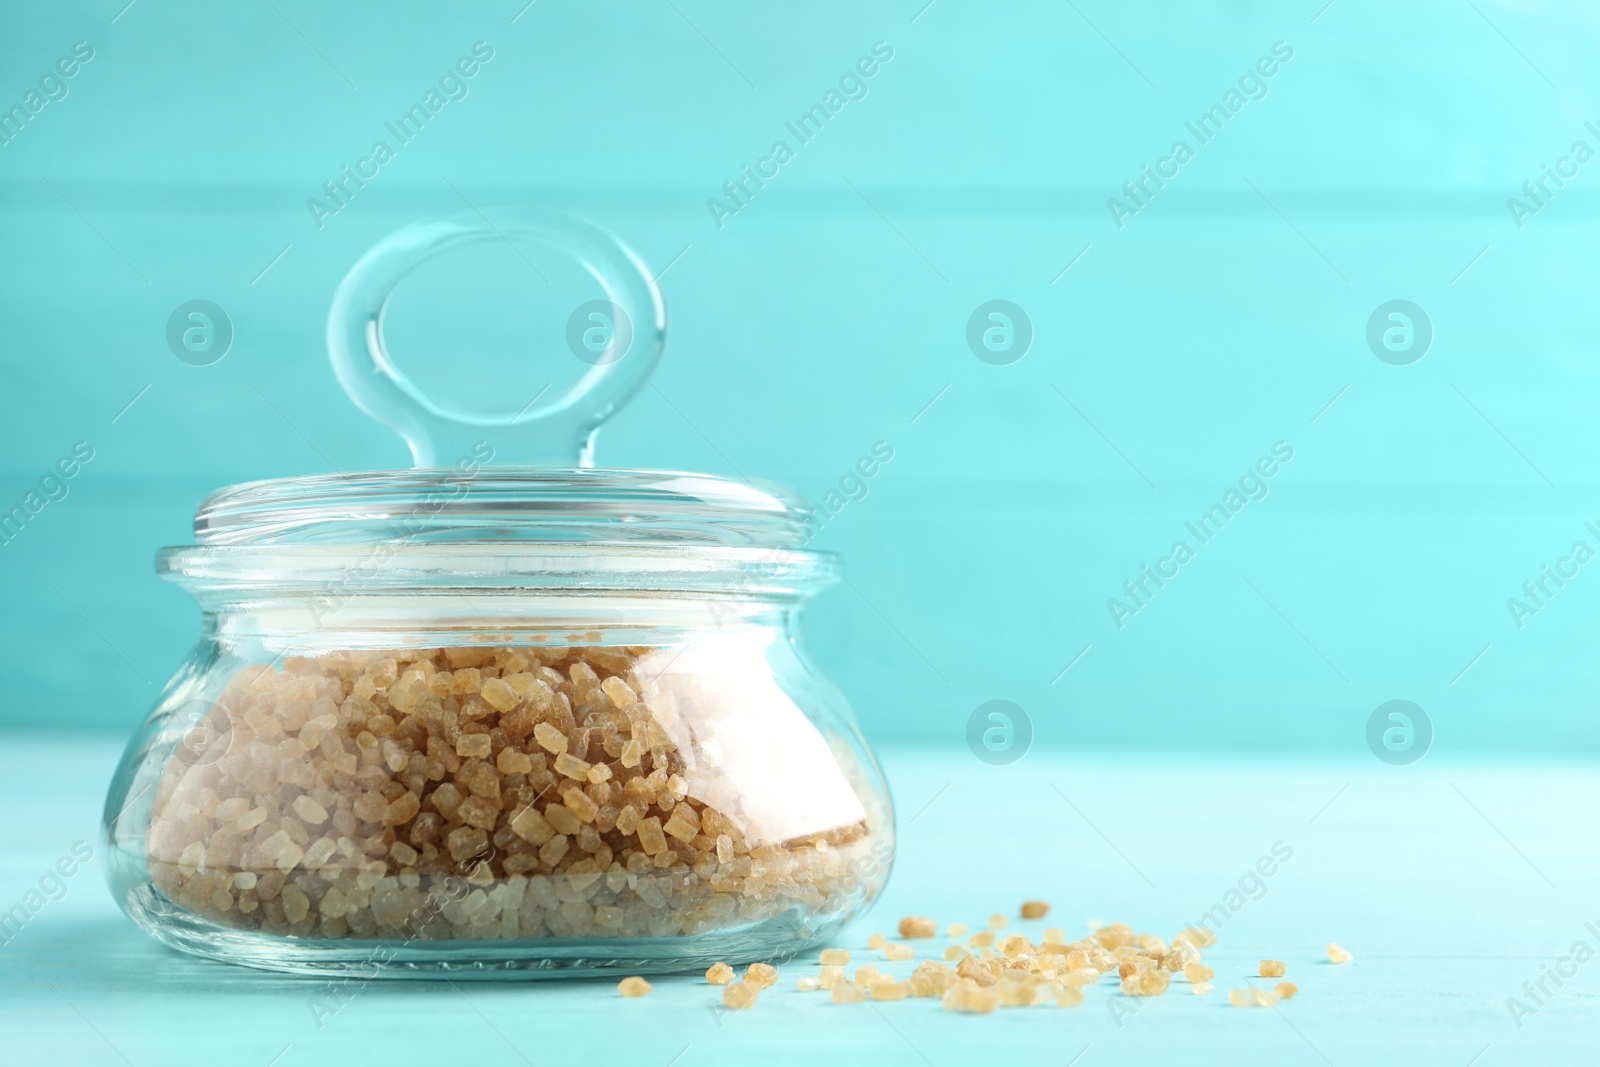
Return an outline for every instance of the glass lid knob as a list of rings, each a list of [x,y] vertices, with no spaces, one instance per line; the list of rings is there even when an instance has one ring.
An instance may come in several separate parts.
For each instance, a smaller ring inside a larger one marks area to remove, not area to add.
[[[409,446],[416,468],[444,467],[473,452],[480,441],[491,439],[497,465],[593,467],[593,438],[599,426],[646,385],[662,355],[666,333],[665,305],[658,285],[641,259],[613,235],[587,220],[559,212],[510,207],[484,207],[415,223],[390,234],[366,253],[346,275],[335,293],[327,328],[330,359],[342,387],[359,408],[400,435]],[[579,307],[568,325],[569,338],[551,337],[551,348],[566,347],[586,365],[580,377],[565,388],[553,385],[518,413],[481,412],[425,393],[391,358],[384,336],[385,315],[399,284],[431,258],[487,242],[508,242],[514,248],[534,246],[569,259],[601,288],[605,297]]]

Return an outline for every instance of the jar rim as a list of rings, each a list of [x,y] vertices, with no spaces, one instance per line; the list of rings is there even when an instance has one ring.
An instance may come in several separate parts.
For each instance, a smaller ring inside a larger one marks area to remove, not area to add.
[[[371,471],[252,481],[219,489],[200,503],[194,518],[195,541],[202,546],[334,545],[559,545],[658,545],[767,548],[793,552],[804,548],[818,528],[812,507],[787,488],[771,483],[681,471],[613,468],[489,467],[465,459],[458,467]]]
[[[489,543],[403,544],[383,542],[364,545],[321,544],[207,545],[168,547],[157,552],[157,576],[182,585],[205,602],[283,597],[374,596],[437,593],[586,596],[723,597],[776,603],[801,601],[840,579],[839,559],[831,553],[770,548],[674,544]]]

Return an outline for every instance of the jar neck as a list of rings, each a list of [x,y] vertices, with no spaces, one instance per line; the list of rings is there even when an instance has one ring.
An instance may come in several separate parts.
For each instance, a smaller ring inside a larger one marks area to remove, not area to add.
[[[774,604],[798,603],[839,578],[837,559],[827,553],[769,548],[734,548],[694,545],[536,544],[418,544],[382,542],[346,545],[188,546],[163,549],[157,556],[157,575],[187,588],[205,610],[221,610],[229,604],[295,600],[346,603],[406,596],[510,598],[520,611],[539,610],[533,602],[553,598],[619,598],[766,601]]]
[[[695,597],[613,593],[581,595],[518,591],[459,590],[451,593],[344,593],[325,591],[296,595],[214,598],[206,606],[207,627],[218,639],[279,642],[297,647],[372,648],[489,644],[652,644],[683,635],[789,628],[801,605],[796,601],[732,596]]]

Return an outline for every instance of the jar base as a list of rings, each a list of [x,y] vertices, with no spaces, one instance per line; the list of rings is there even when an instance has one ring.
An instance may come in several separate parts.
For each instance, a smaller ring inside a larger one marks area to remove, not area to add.
[[[232,929],[201,920],[148,886],[129,893],[124,903],[130,917],[157,940],[187,954],[254,969],[313,976],[424,980],[520,980],[614,976],[620,973],[653,975],[702,971],[714,963],[783,962],[829,941],[852,915],[817,923],[793,911],[738,928],[667,938],[618,938],[612,945],[597,939],[466,940],[299,938]]]

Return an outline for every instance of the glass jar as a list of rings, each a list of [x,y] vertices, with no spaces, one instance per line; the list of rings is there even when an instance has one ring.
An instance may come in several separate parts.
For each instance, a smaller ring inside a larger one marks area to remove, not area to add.
[[[796,620],[805,600],[838,576],[833,557],[807,549],[806,505],[780,488],[698,474],[590,467],[594,428],[644,383],[662,352],[665,321],[659,291],[635,258],[601,230],[562,216],[475,212],[406,228],[379,245],[344,280],[329,318],[330,355],[352,399],[407,438],[418,469],[255,482],[214,493],[196,512],[196,545],[163,549],[157,571],[192,592],[204,612],[203,635],[126,751],[107,798],[105,828],[110,886],[123,911],[162,942],[209,958],[284,971],[398,976],[653,972],[789,957],[827,939],[880,893],[893,857],[893,816],[886,785],[847,705],[801,651]],[[601,283],[615,329],[574,389],[513,416],[468,415],[425,399],[385,356],[381,318],[394,282],[426,257],[466,243],[517,238],[567,253]],[[510,451],[518,466],[490,465]]]

